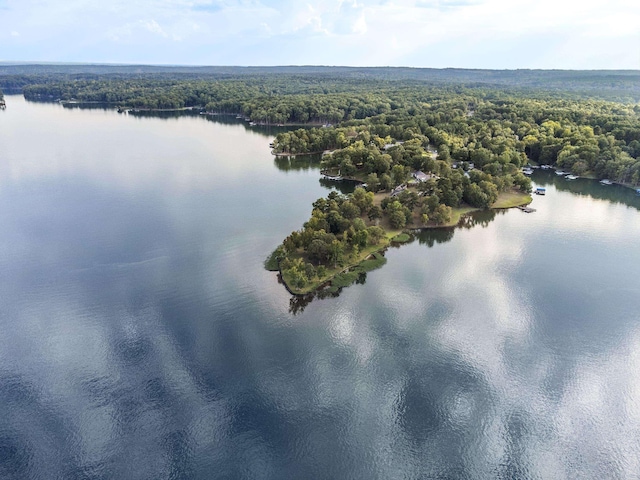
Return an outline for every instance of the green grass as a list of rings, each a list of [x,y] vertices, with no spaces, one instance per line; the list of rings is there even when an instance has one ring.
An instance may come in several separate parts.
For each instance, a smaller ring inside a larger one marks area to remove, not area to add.
[[[271,271],[278,271],[279,269],[278,261],[276,257],[276,250],[274,250],[270,256],[265,260],[264,265],[266,270]]]
[[[521,192],[512,191],[510,192],[504,192],[499,195],[497,201],[490,207],[493,208],[503,209],[526,205],[532,202],[532,198],[530,194]]]
[[[395,236],[391,239],[392,242],[399,243],[405,243],[409,242],[412,238],[409,234],[403,232]]]
[[[348,286],[355,282],[358,278],[361,273],[354,270],[353,271],[345,272],[335,275],[331,281],[331,286],[329,291],[336,291],[341,288]]]
[[[458,225],[462,217],[462,216],[474,211],[478,211],[478,208],[470,207],[453,207],[452,209],[450,221],[442,224],[436,224],[430,223],[422,227],[430,229],[433,228],[454,227]]]
[[[372,258],[367,259],[362,261],[356,268],[360,269],[363,272],[367,272],[379,268],[385,264],[387,260],[380,252],[376,252],[371,255]]]
[[[331,282],[328,292],[334,292],[355,282],[361,274],[375,269],[380,267],[386,263],[386,259],[380,252],[388,246],[388,239],[383,239],[379,244],[370,246],[362,250],[357,260],[349,262],[348,264],[332,268],[327,268],[327,274],[321,278],[317,278],[301,288],[293,287],[289,278],[285,274],[281,277],[291,292],[297,295],[301,295],[313,292],[325,284]]]
[[[383,266],[387,260],[380,252],[375,252],[370,256],[374,258],[369,258],[362,261],[357,265],[353,267],[348,271],[342,272],[334,276],[331,280],[331,285],[328,290],[330,292],[335,293],[341,288],[347,287],[357,281],[361,274],[374,270]]]

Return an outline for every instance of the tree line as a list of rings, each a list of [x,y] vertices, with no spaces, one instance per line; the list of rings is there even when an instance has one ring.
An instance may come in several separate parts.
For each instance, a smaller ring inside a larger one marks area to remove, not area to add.
[[[314,151],[337,150],[324,163],[350,177],[358,171],[380,175],[387,175],[396,163],[414,169],[435,171],[436,166],[426,151],[430,146],[437,151],[440,159],[458,163],[470,163],[484,172],[494,175],[513,174],[513,166],[520,167],[527,163],[552,165],[580,176],[587,175],[633,185],[640,184],[640,105],[598,101],[536,99],[497,92],[437,92],[435,96],[425,90],[418,96],[406,97],[403,102],[396,102],[391,110],[362,119],[347,120],[332,128],[301,129],[278,135],[274,143],[275,152],[296,154]]]

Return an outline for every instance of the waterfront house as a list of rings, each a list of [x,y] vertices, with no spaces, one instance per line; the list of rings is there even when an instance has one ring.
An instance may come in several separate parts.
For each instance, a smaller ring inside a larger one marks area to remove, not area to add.
[[[394,197],[398,195],[403,191],[407,189],[407,185],[406,184],[402,184],[393,189],[390,195],[392,197]]]
[[[425,173],[421,171],[416,171],[412,173],[412,177],[418,181],[420,182],[424,182],[430,179],[432,176]]]

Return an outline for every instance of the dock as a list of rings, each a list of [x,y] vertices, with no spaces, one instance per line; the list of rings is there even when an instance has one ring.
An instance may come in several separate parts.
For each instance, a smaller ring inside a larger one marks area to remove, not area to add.
[[[336,181],[343,181],[344,179],[345,178],[339,175],[322,174],[323,176],[323,178]]]
[[[537,210],[530,207],[524,206],[518,206],[517,208],[526,213],[532,213],[536,211]]]

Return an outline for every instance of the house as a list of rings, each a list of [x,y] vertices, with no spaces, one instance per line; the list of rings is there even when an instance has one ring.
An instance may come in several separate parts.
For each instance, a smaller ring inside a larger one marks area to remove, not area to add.
[[[426,174],[424,172],[420,171],[415,171],[411,174],[413,178],[420,182],[424,182],[432,178],[432,175]]]
[[[394,197],[398,195],[402,192],[407,189],[407,185],[406,184],[402,184],[393,189],[390,195],[392,197]]]
[[[394,143],[389,143],[384,145],[383,149],[386,151],[390,149],[391,148],[401,145],[405,142],[403,141],[398,141]]]

